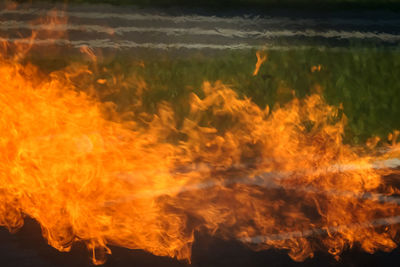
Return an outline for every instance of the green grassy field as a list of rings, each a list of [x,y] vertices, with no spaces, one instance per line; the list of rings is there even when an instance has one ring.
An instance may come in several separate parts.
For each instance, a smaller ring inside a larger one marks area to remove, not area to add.
[[[334,105],[343,104],[344,112],[348,118],[348,125],[346,131],[346,142],[362,143],[375,134],[385,139],[388,134],[395,129],[400,129],[400,50],[370,48],[353,48],[340,50],[318,50],[314,49],[279,51],[267,51],[268,59],[261,67],[258,75],[254,77],[252,73],[257,60],[255,51],[226,52],[210,57],[200,55],[180,58],[151,56],[140,59],[121,53],[100,60],[95,68],[93,63],[77,57],[69,57],[68,60],[57,58],[46,58],[32,55],[29,59],[46,71],[53,71],[78,62],[90,65],[93,72],[93,81],[101,79],[110,81],[115,78],[122,89],[112,93],[103,94],[102,101],[112,101],[118,104],[118,111],[125,111],[132,102],[137,86],[133,80],[143,79],[148,87],[144,100],[147,111],[156,112],[157,103],[164,100],[174,103],[177,114],[183,114],[188,111],[187,98],[191,91],[201,95],[201,86],[204,81],[222,81],[243,96],[249,97],[261,107],[268,105],[272,107],[277,103],[284,103],[292,98],[291,89],[295,90],[296,96],[303,97],[315,91],[316,86],[320,86],[327,102]],[[106,90],[105,85],[94,83],[99,91]],[[312,67],[321,65],[320,71],[311,71]],[[86,81],[81,86],[85,86]]]

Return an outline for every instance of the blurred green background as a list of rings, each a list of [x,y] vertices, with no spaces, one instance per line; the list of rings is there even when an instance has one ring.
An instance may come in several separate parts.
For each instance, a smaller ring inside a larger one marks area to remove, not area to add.
[[[241,51],[224,51],[212,56],[199,53],[186,57],[177,57],[166,54],[162,56],[150,53],[139,58],[124,52],[120,52],[109,57],[105,57],[95,64],[82,56],[58,57],[46,57],[32,55],[27,59],[48,72],[79,64],[88,64],[93,72],[91,83],[96,85],[96,89],[100,92],[117,80],[119,89],[112,93],[100,94],[103,101],[112,101],[117,103],[117,110],[121,112],[126,111],[135,100],[134,96],[137,89],[137,79],[143,80],[148,88],[144,96],[144,105],[148,112],[156,112],[157,104],[164,100],[173,103],[176,113],[183,116],[188,110],[188,97],[191,92],[202,95],[202,82],[207,81],[214,82],[219,80],[228,85],[240,95],[249,97],[262,108],[268,105],[272,107],[277,103],[284,103],[292,99],[291,89],[295,91],[296,96],[301,98],[316,91],[320,90],[329,104],[338,106],[342,103],[344,112],[348,118],[345,141],[356,144],[364,143],[368,138],[376,135],[385,140],[388,134],[396,129],[400,129],[400,49],[392,49],[353,47],[338,49],[295,49],[266,51],[269,60],[262,64],[257,76],[252,75],[257,59],[255,50]],[[95,83],[99,79],[105,80],[106,84]]]

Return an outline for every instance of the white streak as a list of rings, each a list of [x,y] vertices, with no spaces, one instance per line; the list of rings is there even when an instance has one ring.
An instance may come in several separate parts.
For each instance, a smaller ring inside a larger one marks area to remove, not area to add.
[[[323,32],[310,29],[300,30],[260,31],[253,30],[249,31],[239,30],[231,28],[225,28],[203,29],[198,27],[190,28],[185,28],[163,27],[159,28],[153,27],[136,27],[132,26],[124,27],[108,27],[96,25],[87,25],[65,24],[52,25],[40,24],[33,24],[12,20],[10,21],[0,21],[0,29],[5,30],[28,29],[34,31],[46,30],[47,31],[65,31],[72,30],[86,32],[113,34],[123,35],[129,33],[159,33],[171,36],[194,36],[199,35],[218,36],[230,38],[244,38],[253,40],[260,39],[272,39],[282,37],[302,37],[313,38],[317,37],[343,39],[378,39],[387,42],[396,42],[400,41],[400,35],[385,33],[366,32],[356,31],[346,31],[328,30]]]
[[[226,45],[212,44],[202,44],[180,43],[137,43],[132,41],[124,40],[118,40],[114,41],[109,39],[81,40],[55,39],[38,39],[32,40],[20,38],[1,38],[0,36],[0,41],[13,43],[18,44],[32,44],[36,46],[46,46],[50,45],[71,46],[77,48],[84,46],[88,46],[92,48],[106,48],[119,49],[142,48],[147,48],[164,50],[173,49],[195,49],[199,50],[203,49],[226,50],[226,49],[237,50],[260,48],[265,46],[258,46],[242,43]],[[278,47],[274,49],[284,48],[286,47]]]
[[[336,233],[341,232],[347,230],[354,230],[358,229],[375,227],[392,225],[400,223],[400,216],[394,216],[392,217],[382,218],[370,221],[350,224],[349,225],[329,226],[330,227],[312,229],[276,234],[272,234],[263,236],[245,237],[238,239],[241,241],[247,243],[259,244],[264,243],[268,244],[269,241],[281,241],[295,238],[299,238],[308,237],[316,235],[322,235],[328,233]]]
[[[158,15],[147,13],[129,13],[113,12],[109,13],[103,12],[95,12],[88,10],[84,12],[68,10],[55,15],[62,16],[73,17],[85,19],[118,19],[130,21],[161,21],[177,23],[185,23],[189,22],[202,23],[222,23],[235,24],[241,26],[250,26],[263,24],[270,25],[293,25],[297,24],[306,25],[313,25],[324,24],[335,25],[346,24],[366,26],[377,25],[399,25],[400,21],[399,19],[380,19],[376,20],[354,19],[355,18],[347,19],[336,18],[330,19],[327,23],[326,19],[303,19],[305,18],[297,19],[286,17],[264,17],[247,15],[228,17],[194,15],[184,15],[173,16],[165,14]],[[0,15],[5,15],[9,14],[14,15],[30,15],[45,16],[51,11],[41,8],[23,8],[25,9],[11,10],[4,10],[0,11]],[[139,12],[136,10],[132,10],[132,12]]]

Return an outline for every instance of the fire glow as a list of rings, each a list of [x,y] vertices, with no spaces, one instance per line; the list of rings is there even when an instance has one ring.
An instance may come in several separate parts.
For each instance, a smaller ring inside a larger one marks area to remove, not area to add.
[[[189,99],[190,111],[180,124],[170,103],[160,103],[156,114],[144,113],[142,109],[142,93],[146,88],[145,82],[138,80],[136,101],[128,114],[118,114],[111,103],[104,103],[84,92],[94,92],[96,82],[86,66],[45,74],[30,64],[21,64],[15,59],[7,59],[4,54],[0,60],[0,224],[13,232],[22,227],[26,216],[32,217],[40,223],[44,237],[50,245],[61,251],[69,251],[74,242],[84,242],[92,254],[94,263],[101,264],[112,251],[107,246],[112,245],[149,251],[155,255],[168,256],[190,261],[195,231],[201,231],[226,239],[236,239],[256,250],[275,248],[287,250],[291,258],[299,262],[312,256],[316,250],[325,250],[337,258],[346,249],[358,246],[363,250],[372,253],[377,250],[390,251],[397,246],[400,227],[398,218],[400,207],[393,196],[399,194],[398,189],[386,182],[385,177],[396,172],[390,165],[390,159],[398,157],[397,132],[390,136],[391,144],[383,147],[384,153],[374,152],[374,142],[369,142],[365,148],[353,147],[342,142],[346,120],[338,108],[328,105],[320,94],[309,95],[303,99],[295,98],[283,106],[262,109],[247,98],[240,98],[233,90],[219,82],[212,84],[206,81],[203,86],[204,98],[192,94]],[[87,76],[84,91],[71,80],[78,75]]]

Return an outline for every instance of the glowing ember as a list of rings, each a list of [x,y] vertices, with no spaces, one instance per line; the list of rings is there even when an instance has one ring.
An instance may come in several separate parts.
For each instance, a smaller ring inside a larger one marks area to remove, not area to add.
[[[256,54],[257,57],[257,61],[254,72],[253,71],[253,76],[256,76],[258,73],[261,66],[267,59],[267,54],[265,52],[261,51],[257,51]]]
[[[192,94],[190,101],[191,111],[179,128],[170,104],[162,103],[156,115],[141,112],[141,93],[140,89],[129,120],[115,112],[110,104],[101,103],[76,88],[70,79],[77,76],[92,77],[87,68],[61,71],[45,75],[31,65],[22,65],[13,60],[2,58],[0,64],[0,224],[13,231],[21,227],[25,216],[29,216],[38,221],[49,244],[61,251],[68,251],[74,242],[84,242],[93,253],[94,264],[104,262],[106,253],[111,253],[107,246],[114,245],[146,250],[154,254],[190,260],[195,231],[202,231],[227,239],[238,239],[257,250],[271,248],[286,249],[294,260],[300,261],[313,256],[314,250],[323,249],[336,256],[344,250],[357,244],[367,252],[392,250],[398,241],[400,207],[397,200],[390,196],[399,192],[385,182],[384,176],[393,172],[399,150],[395,140],[399,132],[391,135],[392,144],[386,148],[386,154],[378,156],[341,143],[346,117],[339,116],[338,108],[327,105],[320,95],[311,95],[302,100],[294,99],[282,107],[261,109],[249,99],[240,99],[234,91],[220,83],[204,83],[204,99]],[[94,91],[95,84],[106,84],[107,80],[87,79],[86,91]],[[145,84],[141,83],[137,87],[145,91]]]

